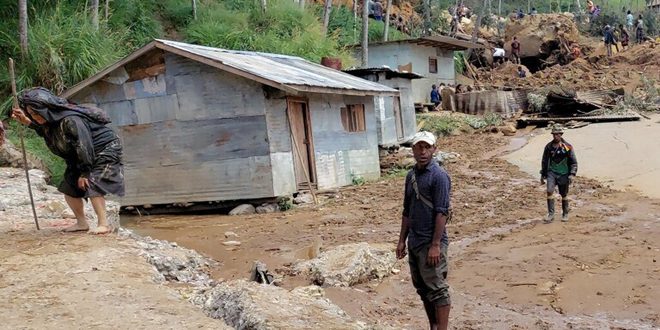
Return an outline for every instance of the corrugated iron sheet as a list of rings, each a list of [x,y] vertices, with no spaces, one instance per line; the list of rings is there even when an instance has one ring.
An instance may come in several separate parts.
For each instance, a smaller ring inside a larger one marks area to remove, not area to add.
[[[456,106],[454,110],[464,113],[474,115],[483,115],[489,112],[499,113],[504,118],[509,118],[514,117],[521,113],[526,106],[525,101],[526,97],[524,96],[522,91],[502,91],[492,90],[490,91],[482,91],[456,94],[454,97]]]
[[[394,89],[372,82],[305,60],[299,57],[276,54],[253,52],[228,50],[165,40],[155,40],[158,42],[209,59],[262,78],[295,88],[297,86],[303,86],[371,92],[398,93]]]

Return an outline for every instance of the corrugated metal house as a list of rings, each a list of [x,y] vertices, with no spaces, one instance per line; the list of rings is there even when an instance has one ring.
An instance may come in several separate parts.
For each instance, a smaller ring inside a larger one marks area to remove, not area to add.
[[[351,184],[353,175],[369,178],[379,177],[379,164],[373,96],[399,95],[394,89],[291,56],[226,50],[163,40],[156,40],[122,60],[66,91],[62,96],[81,104],[93,104],[107,111],[124,143],[126,195],[121,201],[123,205],[160,204],[269,198],[293,193],[311,184],[323,189]]]
[[[455,84],[454,51],[482,47],[473,43],[445,36],[430,36],[415,39],[370,43],[368,51],[368,65],[372,67],[386,66],[402,71],[415,72],[423,75],[423,79],[417,79],[412,82],[413,96],[414,103],[429,103],[432,84]],[[354,46],[357,58],[361,58],[361,46]]]
[[[415,73],[393,70],[387,67],[376,67],[372,68],[365,68],[345,70],[348,73],[395,89],[399,91],[399,96],[375,96],[374,101],[379,145],[385,147],[398,145],[411,139],[416,132],[416,120],[414,103],[412,95],[412,83],[413,79],[419,79],[423,77]]]

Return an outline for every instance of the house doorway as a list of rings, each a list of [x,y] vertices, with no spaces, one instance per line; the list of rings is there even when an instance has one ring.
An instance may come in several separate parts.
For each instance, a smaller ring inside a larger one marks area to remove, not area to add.
[[[291,132],[292,146],[292,150],[297,188],[301,190],[309,189],[310,184],[316,187],[316,176],[314,156],[314,151],[311,127],[311,120],[308,103],[305,99],[293,98],[288,98],[287,103],[288,115]]]
[[[404,137],[403,120],[401,109],[400,97],[398,96],[394,96],[393,99],[393,113],[395,120],[396,131],[397,137],[397,141],[401,141]]]

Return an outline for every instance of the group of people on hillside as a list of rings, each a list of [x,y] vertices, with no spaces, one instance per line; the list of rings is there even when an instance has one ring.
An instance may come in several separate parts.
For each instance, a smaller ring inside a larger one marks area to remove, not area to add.
[[[626,14],[626,25],[619,24],[617,29],[607,24],[603,30],[603,39],[606,46],[608,56],[612,56],[612,46],[614,46],[618,53],[620,51],[618,43],[620,42],[623,50],[627,48],[629,44],[632,32],[634,31],[635,39],[636,43],[643,43],[645,39],[645,26],[642,14],[640,14],[636,20],[629,9]]]

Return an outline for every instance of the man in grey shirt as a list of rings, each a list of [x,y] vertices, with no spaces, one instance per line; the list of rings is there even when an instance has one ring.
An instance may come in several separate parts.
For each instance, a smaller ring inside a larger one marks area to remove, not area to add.
[[[409,264],[413,284],[421,298],[428,318],[431,329],[447,330],[450,307],[450,298],[446,281],[448,270],[447,254],[448,240],[445,226],[450,218],[450,203],[451,181],[449,176],[433,157],[435,150],[436,137],[430,132],[418,132],[413,139],[413,154],[417,164],[406,177],[401,229],[396,253],[399,260],[409,254]],[[408,249],[406,249],[406,238],[408,243]]]

